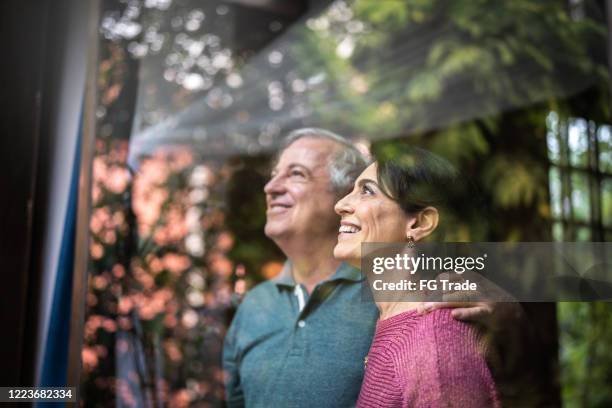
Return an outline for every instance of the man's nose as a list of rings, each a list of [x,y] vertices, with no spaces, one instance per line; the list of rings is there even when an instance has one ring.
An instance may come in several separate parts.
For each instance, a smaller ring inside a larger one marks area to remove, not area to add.
[[[283,178],[279,175],[275,175],[268,181],[264,187],[264,192],[269,195],[272,194],[278,194],[284,192],[284,187]]]
[[[352,194],[348,194],[337,202],[334,207],[335,212],[339,215],[349,214],[353,212],[353,208],[351,204],[351,198]]]

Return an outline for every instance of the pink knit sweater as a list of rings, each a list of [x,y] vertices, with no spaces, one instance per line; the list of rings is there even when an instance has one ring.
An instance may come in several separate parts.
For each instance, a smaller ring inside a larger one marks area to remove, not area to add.
[[[460,322],[452,318],[450,309],[442,309],[420,316],[414,311],[405,312],[378,322],[373,342],[368,355],[365,375],[357,405],[359,407],[500,407],[495,384],[480,348],[479,335],[477,329],[472,325]]]

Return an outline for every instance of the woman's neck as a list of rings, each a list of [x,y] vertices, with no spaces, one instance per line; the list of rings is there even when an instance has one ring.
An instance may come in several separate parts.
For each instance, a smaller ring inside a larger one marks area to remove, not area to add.
[[[379,319],[382,320],[388,319],[401,313],[416,309],[420,302],[375,302],[380,312],[380,316]]]

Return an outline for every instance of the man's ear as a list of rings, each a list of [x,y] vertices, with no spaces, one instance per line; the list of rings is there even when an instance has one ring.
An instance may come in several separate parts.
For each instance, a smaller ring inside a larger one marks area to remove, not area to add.
[[[411,217],[406,227],[406,237],[412,237],[415,241],[419,241],[428,236],[437,228],[439,220],[439,211],[434,207],[429,206],[422,210],[415,216]]]

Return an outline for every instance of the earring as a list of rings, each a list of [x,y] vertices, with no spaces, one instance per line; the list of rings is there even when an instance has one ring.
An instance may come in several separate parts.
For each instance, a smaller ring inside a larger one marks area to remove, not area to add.
[[[409,236],[407,237],[408,241],[407,246],[410,248],[414,248],[415,246],[415,241],[413,237],[411,236]]]

